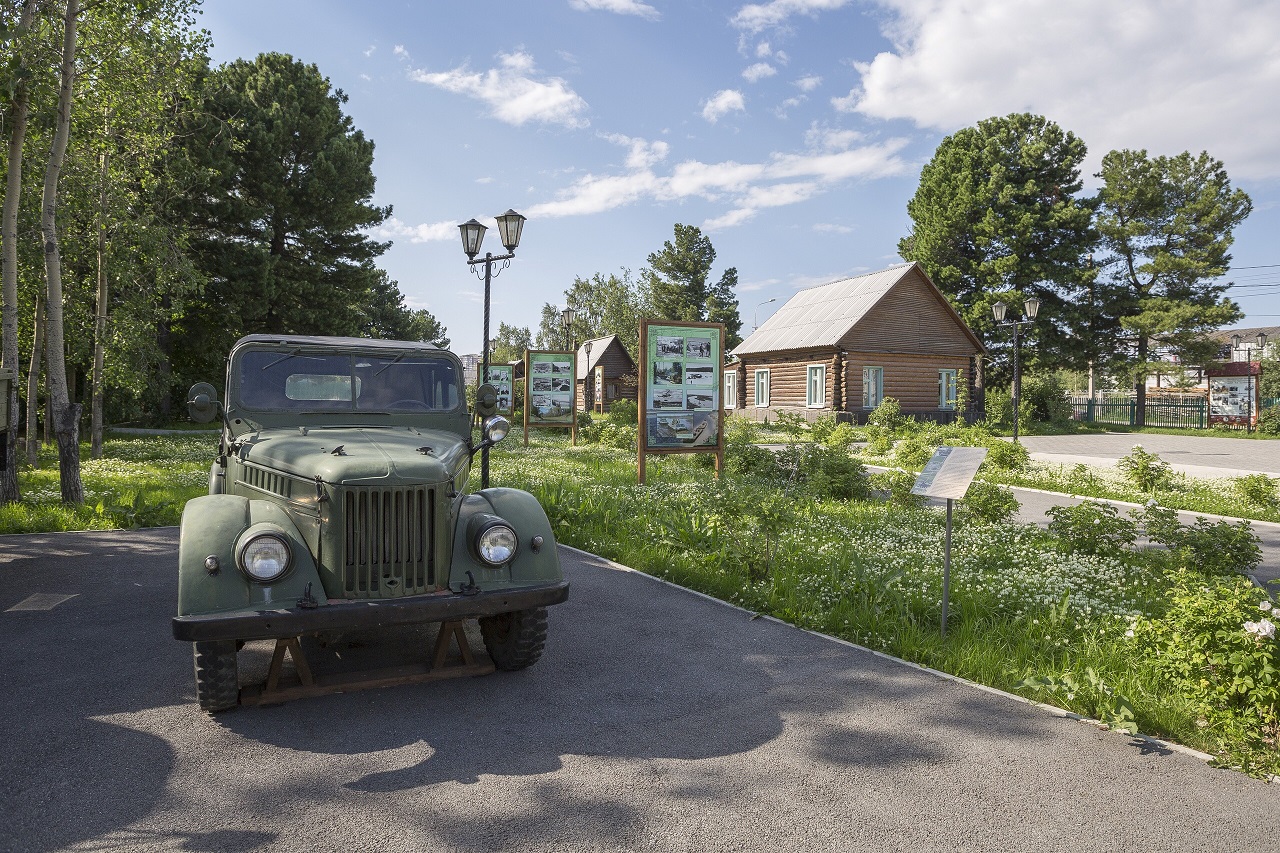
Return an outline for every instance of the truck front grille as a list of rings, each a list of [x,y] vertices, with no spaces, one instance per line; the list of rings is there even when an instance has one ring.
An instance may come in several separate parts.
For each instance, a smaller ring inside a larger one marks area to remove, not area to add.
[[[344,542],[342,583],[346,596],[357,598],[389,598],[428,592],[435,588],[435,550],[434,545],[435,511],[434,490],[426,487],[392,488],[361,488],[343,489]]]

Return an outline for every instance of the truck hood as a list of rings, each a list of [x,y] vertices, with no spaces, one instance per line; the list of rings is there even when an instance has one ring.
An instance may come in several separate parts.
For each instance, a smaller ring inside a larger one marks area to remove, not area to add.
[[[415,483],[439,483],[450,479],[469,456],[469,447],[457,435],[449,432],[400,427],[336,427],[328,428],[261,430],[241,439],[239,452],[241,460],[309,479],[319,477],[329,484],[391,485]]]

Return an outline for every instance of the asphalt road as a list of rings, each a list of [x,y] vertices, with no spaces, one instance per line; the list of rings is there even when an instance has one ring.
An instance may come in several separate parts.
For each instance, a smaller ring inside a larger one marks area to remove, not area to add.
[[[1191,756],[1050,714],[1041,709],[725,606],[644,576],[562,549],[573,588],[569,602],[551,610],[551,636],[542,662],[524,672],[331,696],[207,717],[194,706],[189,646],[171,640],[176,530],[4,537],[0,542],[0,721],[0,850],[314,851],[845,850],[1209,851],[1278,849],[1280,788],[1208,766]],[[356,653],[405,650],[366,637]]]

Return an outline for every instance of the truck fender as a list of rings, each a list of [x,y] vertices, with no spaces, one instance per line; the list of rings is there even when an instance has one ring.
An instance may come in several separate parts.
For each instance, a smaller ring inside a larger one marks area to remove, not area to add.
[[[462,503],[454,536],[452,564],[450,568],[450,586],[455,589],[468,582],[467,571],[471,572],[475,583],[483,590],[505,585],[518,586],[561,580],[563,576],[556,548],[556,541],[547,515],[534,496],[521,490],[505,488],[490,488],[468,495]],[[516,557],[504,567],[493,568],[475,558],[468,536],[468,521],[477,514],[491,514],[505,519],[516,531],[519,541]],[[535,552],[533,543],[536,537],[541,537],[541,543]]]
[[[308,590],[318,606],[326,606],[327,600],[313,557],[291,518],[276,504],[235,495],[217,494],[194,498],[186,504],[181,520],[179,554],[178,616],[250,609],[294,608]],[[292,551],[293,566],[284,577],[269,585],[249,580],[237,564],[237,549],[247,534],[269,531],[282,535]]]

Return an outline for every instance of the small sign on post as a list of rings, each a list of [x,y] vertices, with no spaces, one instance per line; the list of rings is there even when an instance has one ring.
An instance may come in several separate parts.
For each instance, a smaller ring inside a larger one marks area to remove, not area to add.
[[[977,472],[988,452],[986,448],[945,446],[937,449],[918,477],[912,488],[913,494],[946,500],[946,517],[941,624],[941,633],[945,638],[949,601],[949,578],[951,557],[953,501],[964,497]]]

